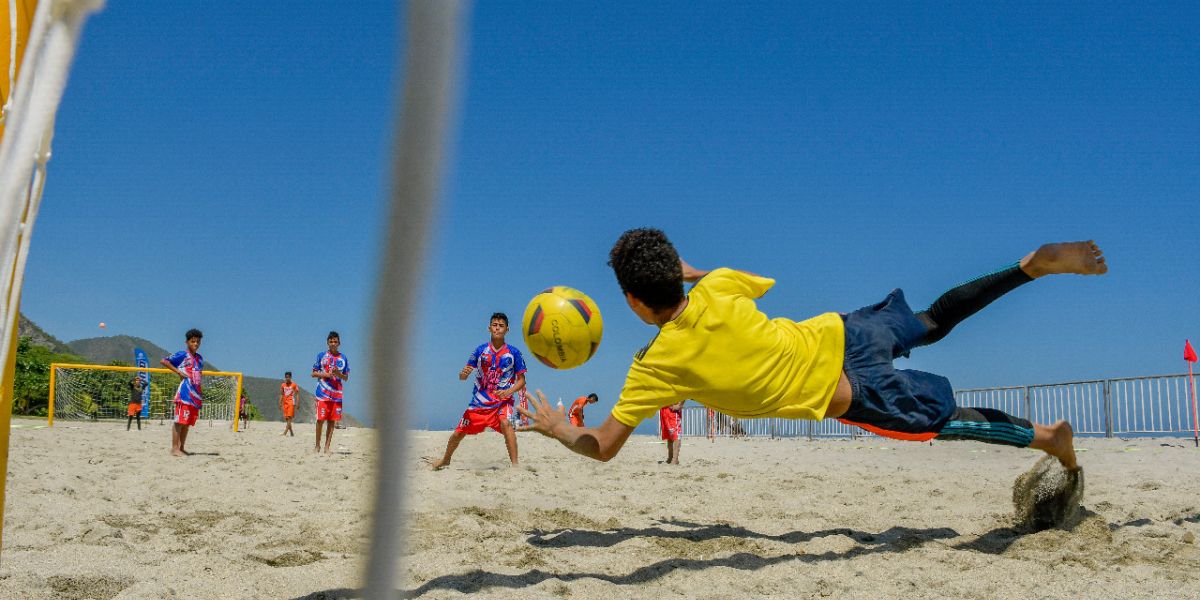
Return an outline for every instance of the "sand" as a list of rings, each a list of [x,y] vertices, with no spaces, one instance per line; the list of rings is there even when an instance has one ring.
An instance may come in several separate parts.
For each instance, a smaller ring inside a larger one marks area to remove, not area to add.
[[[448,432],[411,433],[410,536],[401,592],[409,598],[457,598],[469,593],[484,598],[989,598],[1029,596],[1049,598],[1200,597],[1200,453],[1189,440],[1078,440],[1087,486],[1071,528],[1036,531],[1016,527],[1012,484],[1040,457],[1036,452],[964,442],[927,444],[864,440],[685,440],[679,467],[660,464],[666,448],[652,437],[634,436],[618,457],[608,464],[591,462],[533,434],[521,434],[522,468],[508,468],[501,436],[490,432],[464,441],[450,468],[437,473],[420,469],[419,455],[440,454]],[[168,431],[155,423],[139,434],[112,423],[68,424],[50,429],[14,429],[0,578],[0,598],[361,598],[360,579],[369,528],[373,435],[368,429],[338,430],[335,456],[310,456],[312,425],[298,426],[296,438],[278,438],[279,425],[254,423],[244,434],[200,426],[188,443],[197,456],[175,460],[166,455]]]

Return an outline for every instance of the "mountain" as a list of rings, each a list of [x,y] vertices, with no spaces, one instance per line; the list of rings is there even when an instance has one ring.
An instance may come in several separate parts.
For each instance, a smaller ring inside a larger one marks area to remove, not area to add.
[[[134,348],[139,347],[145,351],[152,367],[157,367],[160,360],[175,353],[164,349],[146,339],[125,335],[111,336],[79,339],[66,344],[72,353],[86,357],[92,364],[109,364],[114,361],[120,361],[126,364],[133,364]],[[205,370],[221,370],[215,365],[206,360],[204,366]]]
[[[29,319],[23,314],[19,314],[18,329],[18,337],[30,337],[33,344],[47,348],[58,354],[67,354],[73,352],[69,346],[43,330],[35,323]]]

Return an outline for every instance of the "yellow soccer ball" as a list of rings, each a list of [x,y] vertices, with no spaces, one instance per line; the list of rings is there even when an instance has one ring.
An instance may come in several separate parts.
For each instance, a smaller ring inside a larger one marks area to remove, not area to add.
[[[527,306],[522,321],[522,330],[525,342],[530,352],[545,365],[557,369],[570,369],[581,365],[594,355],[601,341],[603,326],[600,310],[593,300],[584,293],[566,286],[555,286],[545,290],[534,297]]]

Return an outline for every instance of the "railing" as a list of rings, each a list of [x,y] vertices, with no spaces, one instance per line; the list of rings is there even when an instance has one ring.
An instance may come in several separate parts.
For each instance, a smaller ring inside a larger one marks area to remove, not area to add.
[[[970,389],[954,392],[959,406],[994,408],[1037,423],[1049,423],[1062,419],[1068,420],[1078,435],[1111,437],[1133,435],[1184,436],[1193,432],[1191,399],[1186,375],[1163,375],[1022,386]],[[776,418],[738,419],[697,406],[686,406],[682,413],[683,432],[685,436],[800,438],[866,437],[875,435],[858,428],[845,425],[835,420],[809,421]]]

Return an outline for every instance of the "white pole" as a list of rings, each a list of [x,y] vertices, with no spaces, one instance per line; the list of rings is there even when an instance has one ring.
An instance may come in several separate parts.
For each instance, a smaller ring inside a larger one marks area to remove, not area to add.
[[[406,338],[411,327],[428,230],[438,199],[438,192],[456,104],[456,74],[460,50],[459,34],[469,9],[459,0],[412,0],[408,5],[403,95],[392,172],[392,191],[375,309],[372,346],[374,362],[370,393],[378,442],[374,526],[366,577],[367,599],[395,598],[403,544],[403,491],[407,468],[404,451],[408,425],[404,399],[389,392],[389,374],[408,362]]]

